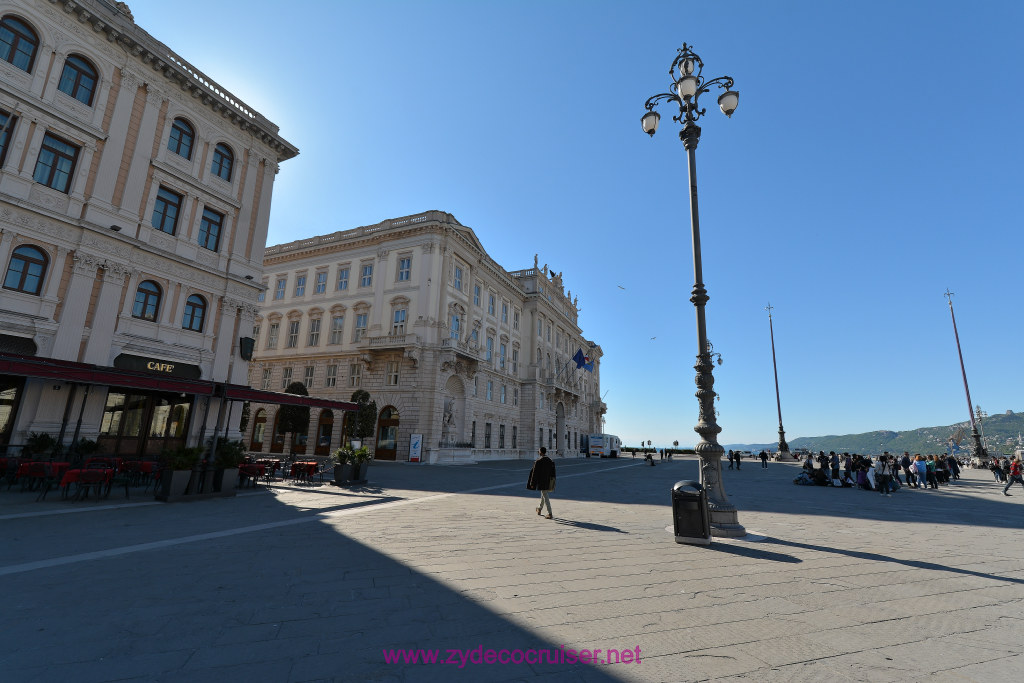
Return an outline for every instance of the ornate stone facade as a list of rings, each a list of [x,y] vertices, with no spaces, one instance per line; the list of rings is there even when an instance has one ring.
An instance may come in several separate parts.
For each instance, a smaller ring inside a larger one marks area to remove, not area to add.
[[[24,64],[0,60],[0,109],[3,144],[0,168],[0,259],[4,280],[0,295],[0,329],[33,342],[42,358],[111,367],[122,353],[198,368],[202,380],[245,385],[248,365],[238,357],[239,331],[247,334],[254,318],[270,209],[271,188],[278,163],[295,156],[298,151],[278,134],[278,128],[136,25],[124,4],[93,0],[69,2],[15,0],[0,7],[0,17],[11,17],[24,27],[33,58]],[[17,383],[16,415],[0,426],[0,443],[20,443],[29,432],[44,431],[68,439],[67,416],[83,416],[74,433],[94,439],[99,431],[109,387],[76,388],[50,380],[0,378],[5,387]],[[188,435],[192,442],[214,430],[220,399],[204,403],[185,396],[192,406]],[[40,281],[18,277],[26,255],[41,255]],[[156,304],[150,312],[135,307],[143,283],[156,289]],[[214,148],[229,151],[230,171],[214,169]],[[160,219],[172,210],[159,198],[162,190],[179,199],[172,219]],[[176,120],[192,131],[186,145],[181,147]],[[86,74],[84,91],[74,84],[75,68]],[[186,325],[198,315],[197,301],[202,303],[202,322]],[[236,407],[226,426],[237,425],[240,410]]]
[[[348,401],[356,388],[368,391],[384,414],[371,444],[378,458],[408,460],[411,434],[423,435],[424,461],[460,461],[513,457],[532,458],[540,444],[561,455],[578,454],[585,434],[599,432],[604,406],[599,397],[601,347],[587,340],[578,326],[578,307],[563,291],[560,274],[536,267],[509,273],[487,254],[474,231],[444,212],[434,211],[266,248],[264,263],[266,293],[257,318],[256,357],[261,366],[250,374],[251,387],[281,391],[289,380],[305,380],[310,395]],[[286,440],[275,434],[276,407],[253,406],[254,415],[264,411],[252,448],[287,452]],[[581,348],[595,363],[594,373],[577,370],[571,358]],[[321,419],[313,410],[307,442],[320,444],[328,430],[316,431]],[[327,447],[337,447],[340,430],[336,427]]]

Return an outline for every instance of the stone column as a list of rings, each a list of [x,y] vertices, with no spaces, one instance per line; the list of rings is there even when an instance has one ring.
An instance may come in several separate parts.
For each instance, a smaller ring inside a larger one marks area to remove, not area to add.
[[[104,266],[104,276],[97,302],[89,338],[85,349],[84,362],[104,366],[109,366],[112,360],[110,357],[113,335],[115,331],[123,287],[131,272],[130,268],[126,265],[108,261]]]
[[[59,326],[54,342],[52,357],[63,360],[77,361],[89,307],[90,299],[97,271],[101,264],[101,259],[91,254],[78,252],[74,256],[74,268],[65,298]]]

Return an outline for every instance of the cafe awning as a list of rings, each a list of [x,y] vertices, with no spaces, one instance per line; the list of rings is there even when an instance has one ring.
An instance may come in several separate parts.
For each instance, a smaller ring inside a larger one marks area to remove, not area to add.
[[[248,386],[214,382],[207,380],[196,380],[53,359],[11,354],[0,354],[0,374],[46,379],[64,382],[205,396],[223,397],[229,400],[248,401],[278,405],[295,405],[354,412],[358,406],[353,403],[306,396],[252,389]]]
[[[155,391],[160,391],[208,396],[215,395],[216,382],[194,380],[128,371],[116,368],[45,358],[10,355],[0,355],[0,374],[6,374],[48,379],[66,382]]]
[[[225,398],[233,400],[244,400],[254,402],[281,405],[296,405],[346,411],[354,411],[359,408],[355,403],[331,400],[315,397],[260,390],[241,385],[223,384]]]

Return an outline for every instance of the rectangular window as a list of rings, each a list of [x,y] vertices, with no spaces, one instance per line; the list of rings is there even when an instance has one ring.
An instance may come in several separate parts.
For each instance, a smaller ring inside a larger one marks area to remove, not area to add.
[[[487,384],[486,399],[489,401],[493,400],[493,381],[489,380],[488,379]]]
[[[337,291],[348,290],[349,274],[349,268],[342,268],[338,270]]]
[[[461,291],[462,289],[462,268],[458,266],[454,266],[454,288]]]
[[[314,347],[319,345],[321,322],[320,318],[310,319],[308,338],[308,346]]]
[[[397,280],[401,282],[409,281],[411,273],[411,257],[404,257],[399,259],[398,272]]]
[[[265,279],[262,283],[263,289],[258,293],[257,298],[257,302],[264,302],[266,295],[266,290],[268,286],[268,283]]]
[[[289,324],[288,335],[286,344],[286,348],[293,348],[297,347],[297,342],[298,338],[300,321],[290,321]]]
[[[546,341],[550,343],[551,341],[551,327],[549,323],[546,327]]]
[[[517,448],[517,426],[513,425],[511,429],[511,448],[513,449]]]
[[[361,383],[361,365],[357,363],[353,364],[350,364],[349,371],[349,375],[350,387],[353,388],[359,387]]]
[[[0,111],[0,167],[1,169],[6,159],[6,155],[10,140],[12,139],[17,117],[11,118],[9,112]]]
[[[356,316],[353,342],[359,342],[365,334],[367,325],[367,320],[368,314],[364,313],[358,313]]]
[[[219,247],[219,240],[221,233],[223,224],[224,216],[221,214],[208,208],[204,208],[200,226],[198,242],[200,246],[212,251],[217,252]]]
[[[476,421],[474,420],[471,425],[471,432],[470,441],[471,447],[475,448],[476,430]]]
[[[493,355],[494,340],[493,337],[487,337],[486,344],[486,360],[491,362]]]
[[[337,372],[338,368],[337,364],[327,365],[325,379],[325,387],[330,388],[336,387],[337,383]]]
[[[503,323],[508,323],[508,304],[504,302],[502,304],[502,312],[501,319]]]
[[[333,345],[340,344],[342,343],[344,322],[344,316],[333,316],[331,320],[331,327],[329,343]]]
[[[517,310],[513,310],[513,330],[519,331],[520,316],[520,312]]]
[[[543,445],[543,444],[544,438],[543,440],[544,432],[543,434],[543,429],[542,426],[539,430],[538,442],[538,446]]]
[[[519,393],[518,388],[514,388],[513,391],[513,403],[514,407],[519,405]]]
[[[392,335],[405,335],[405,326],[407,313],[407,309],[398,309],[394,311]]]
[[[263,390],[271,390],[271,380],[272,370],[269,368],[264,368],[262,374],[262,386],[261,384]]]
[[[495,297],[493,294],[489,294],[488,301],[488,314],[493,316],[495,313]]]
[[[79,151],[79,147],[46,132],[39,154],[33,177],[36,182],[64,193],[68,193]]]
[[[361,271],[360,287],[368,287],[372,286],[372,282],[373,264],[363,264]]]
[[[499,368],[504,369],[506,366],[506,344],[503,343],[499,345]]]
[[[542,338],[543,336],[542,321],[538,320],[537,323],[537,334],[538,338]]]
[[[491,423],[487,422],[489,423],[485,423],[484,446],[485,449],[491,449]]]
[[[279,331],[279,323],[270,323],[266,348],[271,349],[277,348]]]
[[[386,371],[386,384],[389,386],[397,386],[399,377],[399,361],[388,361]]]
[[[502,385],[500,389],[500,403],[505,404],[506,402],[506,385]]]
[[[275,300],[283,299],[285,295],[285,291],[287,279],[285,278],[280,278],[276,281],[276,285],[274,297]]]
[[[543,393],[539,393],[539,406],[542,410],[544,407],[544,397]]]
[[[315,294],[322,294],[326,292],[327,273],[326,271],[316,272],[315,281]]]
[[[158,190],[158,194],[155,203],[151,223],[153,227],[170,235],[176,234],[176,227],[181,208],[183,197],[161,186]]]
[[[500,424],[499,427],[498,448],[502,450],[505,446],[505,424]]]
[[[258,340],[261,331],[261,327],[259,324],[255,324],[253,328],[253,336],[254,340]]]
[[[519,349],[512,349],[512,373],[517,376],[518,371]]]
[[[480,306],[480,298],[481,290],[479,285],[475,285],[473,289],[474,294],[473,295],[473,301],[475,306]]]
[[[314,366],[306,366],[304,369],[304,385],[308,388],[313,386]]]
[[[460,332],[461,322],[459,314],[452,314],[450,321],[450,338],[458,340],[460,337]]]
[[[305,289],[306,283],[306,274],[296,276],[294,295],[295,297],[299,297],[304,296]]]
[[[474,329],[470,335],[470,340],[473,346],[478,348],[478,330]]]
[[[478,392],[479,378],[475,376],[474,375],[473,386],[473,397],[477,397],[478,396]]]
[[[284,367],[282,373],[282,381],[281,388],[282,390],[286,389],[291,382],[292,378],[292,367]]]

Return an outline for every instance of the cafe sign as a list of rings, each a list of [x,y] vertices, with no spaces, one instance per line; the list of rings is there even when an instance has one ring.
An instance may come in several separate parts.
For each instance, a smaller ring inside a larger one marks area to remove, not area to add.
[[[125,354],[120,354],[115,359],[113,365],[117,368],[127,370],[144,372],[154,374],[192,379],[201,379],[201,368],[195,365],[182,363],[165,359],[151,358]]]

